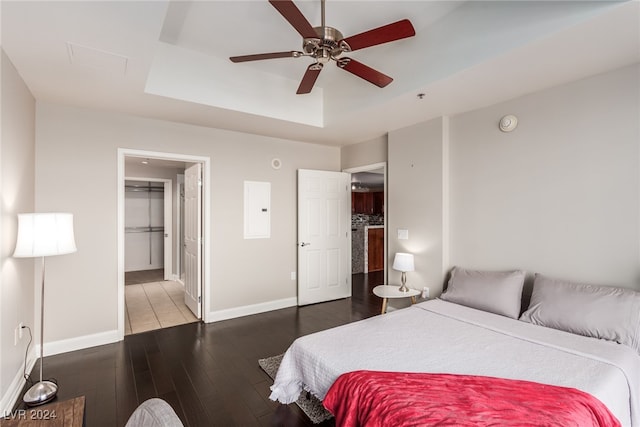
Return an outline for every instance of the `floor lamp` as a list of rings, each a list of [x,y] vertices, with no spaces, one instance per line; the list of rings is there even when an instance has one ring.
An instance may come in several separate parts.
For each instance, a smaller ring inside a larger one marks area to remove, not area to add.
[[[32,213],[18,215],[18,229],[16,246],[13,257],[41,257],[42,263],[40,330],[40,381],[36,383],[24,394],[23,401],[29,406],[36,406],[52,400],[56,395],[58,388],[56,383],[43,380],[44,305],[45,296],[44,292],[45,286],[45,257],[72,253],[76,251],[73,228],[73,215],[69,213]]]

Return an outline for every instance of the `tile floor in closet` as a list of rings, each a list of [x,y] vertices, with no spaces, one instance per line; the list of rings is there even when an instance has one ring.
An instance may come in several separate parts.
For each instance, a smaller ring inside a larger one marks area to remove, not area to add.
[[[125,334],[127,335],[199,321],[184,303],[184,287],[177,281],[158,281],[149,283],[129,284],[125,286]]]

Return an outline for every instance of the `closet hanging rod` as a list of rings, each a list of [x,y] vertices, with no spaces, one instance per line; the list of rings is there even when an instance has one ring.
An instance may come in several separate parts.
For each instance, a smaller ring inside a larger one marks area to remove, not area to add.
[[[164,187],[139,186],[131,185],[125,185],[125,191],[132,192],[164,192]]]
[[[128,233],[138,233],[159,232],[164,232],[164,227],[160,226],[134,226],[132,227],[125,227],[125,232]]]

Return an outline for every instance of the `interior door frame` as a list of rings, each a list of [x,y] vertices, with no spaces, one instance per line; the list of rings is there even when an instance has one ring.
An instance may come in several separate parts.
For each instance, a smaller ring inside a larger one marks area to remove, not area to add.
[[[388,267],[388,226],[387,228],[388,220],[388,205],[387,162],[380,162],[378,163],[343,169],[343,172],[351,173],[351,174],[359,172],[366,172],[382,168],[384,175],[383,179],[384,181],[383,187],[384,191],[384,240],[383,244],[384,250],[384,279],[385,283],[389,283],[388,274],[389,274]],[[349,263],[353,263],[351,259]],[[352,270],[352,266],[350,266],[351,272]]]
[[[134,157],[155,159],[202,164],[203,196],[202,230],[203,240],[202,254],[203,270],[202,293],[202,320],[206,323],[211,322],[210,308],[211,284],[211,244],[212,240],[211,223],[211,202],[210,198],[211,178],[211,158],[204,156],[198,156],[182,154],[122,148],[117,148],[117,248],[118,252],[117,281],[117,321],[118,339],[123,341],[125,333],[124,245],[125,234],[124,207],[125,194],[124,190],[125,182],[125,157]]]
[[[173,233],[167,232],[168,228],[172,223],[173,216],[172,201],[173,196],[171,179],[148,177],[131,177],[125,176],[125,181],[152,182],[162,182],[164,187],[163,200],[163,225],[165,230],[162,235],[168,235],[168,237],[163,237],[164,246],[163,251],[163,260],[164,264],[163,273],[164,280],[170,280],[173,278],[168,273],[170,270],[173,274],[172,264],[173,258]]]

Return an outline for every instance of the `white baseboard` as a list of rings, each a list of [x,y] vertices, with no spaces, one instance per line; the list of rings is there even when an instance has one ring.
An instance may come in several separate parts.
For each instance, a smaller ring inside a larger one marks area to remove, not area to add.
[[[44,344],[44,355],[49,356],[58,354],[87,348],[111,343],[119,341],[117,330],[114,330],[106,332],[83,336]],[[25,368],[23,363],[9,387],[7,391],[2,397],[0,401],[0,416],[8,415],[19,398],[26,381],[23,376],[23,372]],[[27,357],[27,363],[26,372],[31,372],[40,354],[40,344],[33,347]]]
[[[213,322],[236,318],[244,316],[256,314],[291,307],[297,305],[297,297],[292,297],[283,299],[266,302],[228,309],[218,310],[209,312],[206,321],[209,322]]]
[[[44,345],[44,356],[49,356],[87,348],[113,343],[119,341],[118,332],[117,330],[113,330],[95,334],[82,336],[58,341],[46,343]],[[39,354],[39,345],[37,345],[36,350]]]
[[[0,417],[10,416],[14,406],[21,397],[21,393],[25,385],[26,381],[23,376],[23,372],[31,372],[37,359],[36,354],[37,354],[35,348],[32,348],[27,356],[26,365],[26,370],[24,362],[21,364],[19,369],[9,387],[7,391],[0,400]]]

